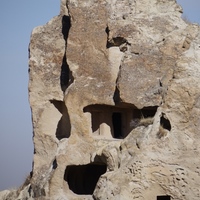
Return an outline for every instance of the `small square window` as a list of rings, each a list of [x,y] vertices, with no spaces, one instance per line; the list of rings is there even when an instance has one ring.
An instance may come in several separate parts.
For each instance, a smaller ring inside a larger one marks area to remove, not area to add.
[[[171,197],[167,195],[162,195],[164,196],[157,196],[157,200],[171,200]]]

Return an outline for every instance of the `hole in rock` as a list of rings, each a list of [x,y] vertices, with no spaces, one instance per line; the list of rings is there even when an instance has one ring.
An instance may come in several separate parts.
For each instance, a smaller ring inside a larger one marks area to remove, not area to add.
[[[131,107],[120,107],[104,105],[89,105],[91,106],[87,106],[84,108],[84,112],[90,112],[91,114],[91,126],[93,134],[93,135],[98,136],[102,136],[108,138],[115,138],[120,139],[124,138],[129,134],[131,130],[130,123],[132,119],[133,115],[133,106]]]
[[[92,164],[82,165],[75,165],[67,166],[65,172],[64,176],[64,180],[68,183],[70,190],[72,190],[75,194],[84,195],[89,195],[93,194],[94,191],[97,183],[99,179],[102,174],[106,173],[107,167],[107,165],[103,163],[90,163]]]
[[[62,115],[59,121],[58,122],[56,131],[55,135],[56,134],[57,139],[69,138],[71,130],[71,125],[68,112],[67,107],[66,107],[64,102],[62,101],[54,100],[50,100],[50,101],[57,109]]]
[[[157,196],[157,200],[170,200],[171,198],[171,197],[167,195],[166,196],[162,195],[164,196]]]
[[[171,129],[171,125],[170,121],[166,118],[165,114],[162,113],[162,115],[160,119],[160,123],[163,128],[168,130],[169,132]]]
[[[123,138],[122,131],[122,114],[119,112],[115,112],[112,114],[112,118],[113,132],[114,138]]]
[[[153,124],[153,119],[157,111],[158,106],[154,106],[150,107],[145,107],[141,109],[136,109],[133,114],[133,118],[131,122],[131,126],[134,128],[138,127],[139,126],[146,126],[146,127],[151,124]]]
[[[119,106],[99,105],[97,105],[99,104],[86,106],[83,110],[85,112],[90,112],[91,114],[91,128],[94,136],[102,136],[108,138],[113,138],[122,139],[124,138],[135,128],[142,125],[147,126],[153,123],[153,118],[157,110],[157,106],[153,107],[147,107],[142,109],[138,109],[133,105],[124,103],[120,103]]]
[[[110,40],[109,35],[110,31],[108,25],[105,30],[105,31],[107,35],[107,41],[106,48],[109,48],[114,46],[118,46],[118,47],[123,44],[127,44],[126,43],[128,44],[127,40],[123,37],[119,36],[118,37],[114,37],[111,39]]]
[[[112,38],[112,40],[108,40],[107,43],[106,47],[109,48],[114,46],[118,46],[118,47],[123,44],[127,43],[127,40],[125,38],[121,37],[114,37],[116,38]]]
[[[140,110],[141,114],[142,117],[146,118],[150,117],[154,117],[157,111],[158,106],[157,108],[157,106],[153,106],[151,107],[144,107],[144,108]]]

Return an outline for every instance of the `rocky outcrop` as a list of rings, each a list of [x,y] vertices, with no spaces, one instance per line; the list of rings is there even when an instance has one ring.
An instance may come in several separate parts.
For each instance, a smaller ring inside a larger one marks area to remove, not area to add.
[[[55,200],[68,199],[73,200],[78,199],[113,200],[123,199],[130,200],[135,199],[140,200],[155,199],[198,200],[200,196],[199,142],[200,138],[198,134],[200,129],[199,117],[200,109],[200,31],[198,25],[185,23],[181,18],[182,10],[175,0],[138,0],[134,1],[126,0],[121,1],[95,0],[62,0],[60,14],[45,25],[34,29],[31,36],[29,70],[30,77],[29,91],[34,133],[34,151],[33,170],[29,181],[21,190],[21,196],[31,199],[50,199]]]

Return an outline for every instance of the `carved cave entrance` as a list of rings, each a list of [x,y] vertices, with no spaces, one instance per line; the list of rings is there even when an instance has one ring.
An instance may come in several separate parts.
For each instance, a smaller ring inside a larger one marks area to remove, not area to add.
[[[103,163],[89,163],[91,164],[83,165],[75,165],[67,166],[65,172],[64,176],[64,180],[68,183],[69,187],[69,189],[73,191],[75,194],[82,195],[89,195],[93,194],[94,191],[97,183],[99,179],[102,174],[106,173],[107,169],[107,165]]]
[[[171,198],[171,197],[167,195],[165,196],[157,196],[157,200],[170,200]]]
[[[131,131],[139,125],[139,120],[140,122],[141,118],[146,118],[151,117],[153,118],[157,110],[157,107],[149,107],[141,109],[141,110],[132,105],[126,104],[122,106],[117,106],[99,105],[95,104],[97,105],[90,105],[85,107],[83,111],[91,113],[91,125],[92,131],[94,136],[99,136],[107,138],[113,138],[122,139],[126,137]],[[133,125],[132,121],[136,123]]]

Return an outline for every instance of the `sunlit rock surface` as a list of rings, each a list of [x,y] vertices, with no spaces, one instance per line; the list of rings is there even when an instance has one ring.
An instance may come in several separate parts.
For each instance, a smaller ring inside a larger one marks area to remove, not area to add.
[[[33,199],[72,200],[106,200],[132,199],[143,200],[155,199],[200,200],[200,163],[199,156],[200,148],[199,144],[200,120],[200,31],[198,25],[185,23],[181,18],[182,10],[175,0],[111,0],[71,0],[67,1],[62,0],[60,14],[45,25],[34,29],[31,36],[30,47],[29,73],[30,75],[29,90],[34,132],[34,151],[33,170],[27,182],[14,194],[10,194],[10,199],[23,198]],[[6,198],[8,191],[1,194]]]

